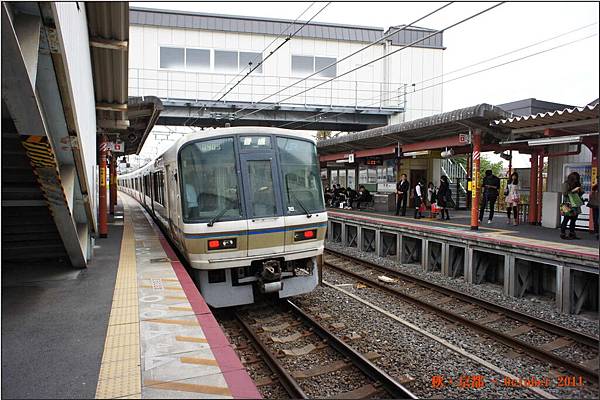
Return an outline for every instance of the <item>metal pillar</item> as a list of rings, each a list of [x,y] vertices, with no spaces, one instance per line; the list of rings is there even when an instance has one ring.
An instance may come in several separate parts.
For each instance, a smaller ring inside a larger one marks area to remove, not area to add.
[[[472,179],[471,188],[472,192],[471,213],[471,230],[478,230],[479,221],[478,219],[480,196],[480,191],[479,189],[480,185],[479,181],[480,169],[480,161],[481,139],[481,131],[477,129],[474,132],[472,136],[473,147],[472,160]]]
[[[511,149],[509,152],[510,157],[508,161],[509,161],[508,167],[508,171],[509,183],[511,182],[510,177],[512,174],[512,157],[513,153]]]
[[[107,204],[106,181],[107,153],[108,142],[106,136],[103,134],[99,148],[99,202],[98,209],[99,214],[98,218],[99,230],[99,236],[103,238],[107,237],[108,230],[107,221],[108,217],[107,212]]]
[[[541,225],[542,215],[543,180],[543,174],[544,156],[542,152],[539,152],[538,155],[539,155],[537,172],[538,172],[537,177],[537,218],[536,220],[537,224]]]
[[[593,144],[590,148],[592,155],[591,181],[591,185],[597,184],[598,182],[598,144]],[[590,214],[589,223],[589,230],[594,231],[595,229],[592,216]]]
[[[532,153],[530,159],[531,163],[530,174],[530,180],[529,203],[529,210],[528,223],[535,225],[537,222],[537,172],[538,156],[536,153]]]
[[[112,152],[110,163],[110,194],[110,214],[113,215],[115,214],[115,208],[117,201],[117,184],[116,161],[116,155]]]

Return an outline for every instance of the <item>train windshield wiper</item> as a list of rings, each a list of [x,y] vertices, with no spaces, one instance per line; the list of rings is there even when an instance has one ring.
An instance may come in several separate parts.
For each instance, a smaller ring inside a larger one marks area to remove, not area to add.
[[[231,206],[229,205],[227,206],[226,206],[215,216],[208,222],[207,226],[212,227],[216,221],[217,222],[230,208],[231,210]]]
[[[302,208],[305,213],[308,219],[309,218],[313,215],[307,210],[307,209],[300,201],[295,195],[293,192],[290,192],[290,194],[298,204]]]

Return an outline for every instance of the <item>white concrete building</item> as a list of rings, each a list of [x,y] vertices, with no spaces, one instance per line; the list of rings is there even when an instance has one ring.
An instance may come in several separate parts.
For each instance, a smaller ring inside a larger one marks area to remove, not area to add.
[[[273,120],[288,122],[309,117],[319,111],[325,119],[331,117],[343,125],[340,115],[352,114],[354,123],[356,111],[361,111],[363,117],[356,128],[378,126],[435,114],[442,111],[442,85],[412,93],[412,84],[428,80],[427,86],[442,82],[443,51],[442,34],[436,34],[410,47],[344,76],[345,72],[432,34],[434,30],[419,28],[407,28],[355,55],[276,95],[271,95],[375,41],[392,31],[381,28],[310,22],[268,59],[270,52],[301,26],[302,22],[248,17],[130,8],[129,92],[131,96],[156,95],[162,99],[166,107],[159,122],[180,125],[189,118],[174,112],[180,101],[208,112],[199,112],[197,117],[206,116],[206,126],[211,126],[210,119],[216,115],[224,119],[233,116],[243,122],[243,114],[266,107],[268,111],[277,110],[293,112],[289,115],[258,118],[277,127]],[[255,66],[264,59],[264,63],[222,99],[222,95],[248,71],[248,62]],[[290,97],[324,81],[321,87]],[[315,124],[302,129],[321,129],[327,126]],[[248,124],[257,122],[250,119]]]

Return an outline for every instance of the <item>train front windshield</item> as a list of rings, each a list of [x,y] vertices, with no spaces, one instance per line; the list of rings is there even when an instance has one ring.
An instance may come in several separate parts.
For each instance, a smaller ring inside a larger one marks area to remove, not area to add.
[[[233,220],[242,218],[241,191],[239,177],[237,173],[235,143],[233,137],[227,137],[190,143],[181,149],[180,156],[181,183],[183,216],[185,222],[204,222],[220,220]],[[316,148],[313,142],[284,137],[276,137],[276,144],[280,170],[282,209],[284,215],[298,215],[325,211]],[[256,174],[260,172],[261,176],[249,176],[250,184],[259,178],[265,179],[266,172],[252,168],[248,172]],[[273,211],[278,214],[275,210],[281,208],[273,206]]]
[[[191,143],[182,149],[180,155],[180,161],[182,199],[184,221],[203,222],[209,221],[217,216],[223,219],[241,219],[241,210],[238,186],[238,176],[236,172],[236,163],[233,138],[221,138]]]
[[[320,212],[324,211],[324,203],[316,147],[312,142],[289,138],[278,137],[277,141],[279,153],[279,157],[283,180],[283,197],[285,204],[285,210],[288,215],[296,215],[304,213]]]

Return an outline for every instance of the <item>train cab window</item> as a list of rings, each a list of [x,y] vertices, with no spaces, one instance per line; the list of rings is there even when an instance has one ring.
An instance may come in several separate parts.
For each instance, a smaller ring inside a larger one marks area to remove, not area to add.
[[[268,136],[243,136],[239,138],[240,144],[240,148],[242,151],[246,150],[267,149],[271,149],[271,138]]]
[[[279,152],[279,160],[282,172],[283,184],[283,194],[285,205],[285,209],[288,215],[297,215],[305,213],[320,212],[324,211],[324,205],[318,160],[317,156],[316,147],[313,143],[308,141],[289,138],[277,137],[277,145]]]
[[[183,218],[185,222],[207,222],[215,218],[222,220],[233,220],[241,218],[241,211],[238,186],[238,178],[233,138],[221,138],[190,143],[180,150],[180,168]]]
[[[253,212],[253,217],[269,217],[277,215],[277,210],[274,190],[273,185],[271,160],[248,160],[247,164],[250,187],[252,208]]]

